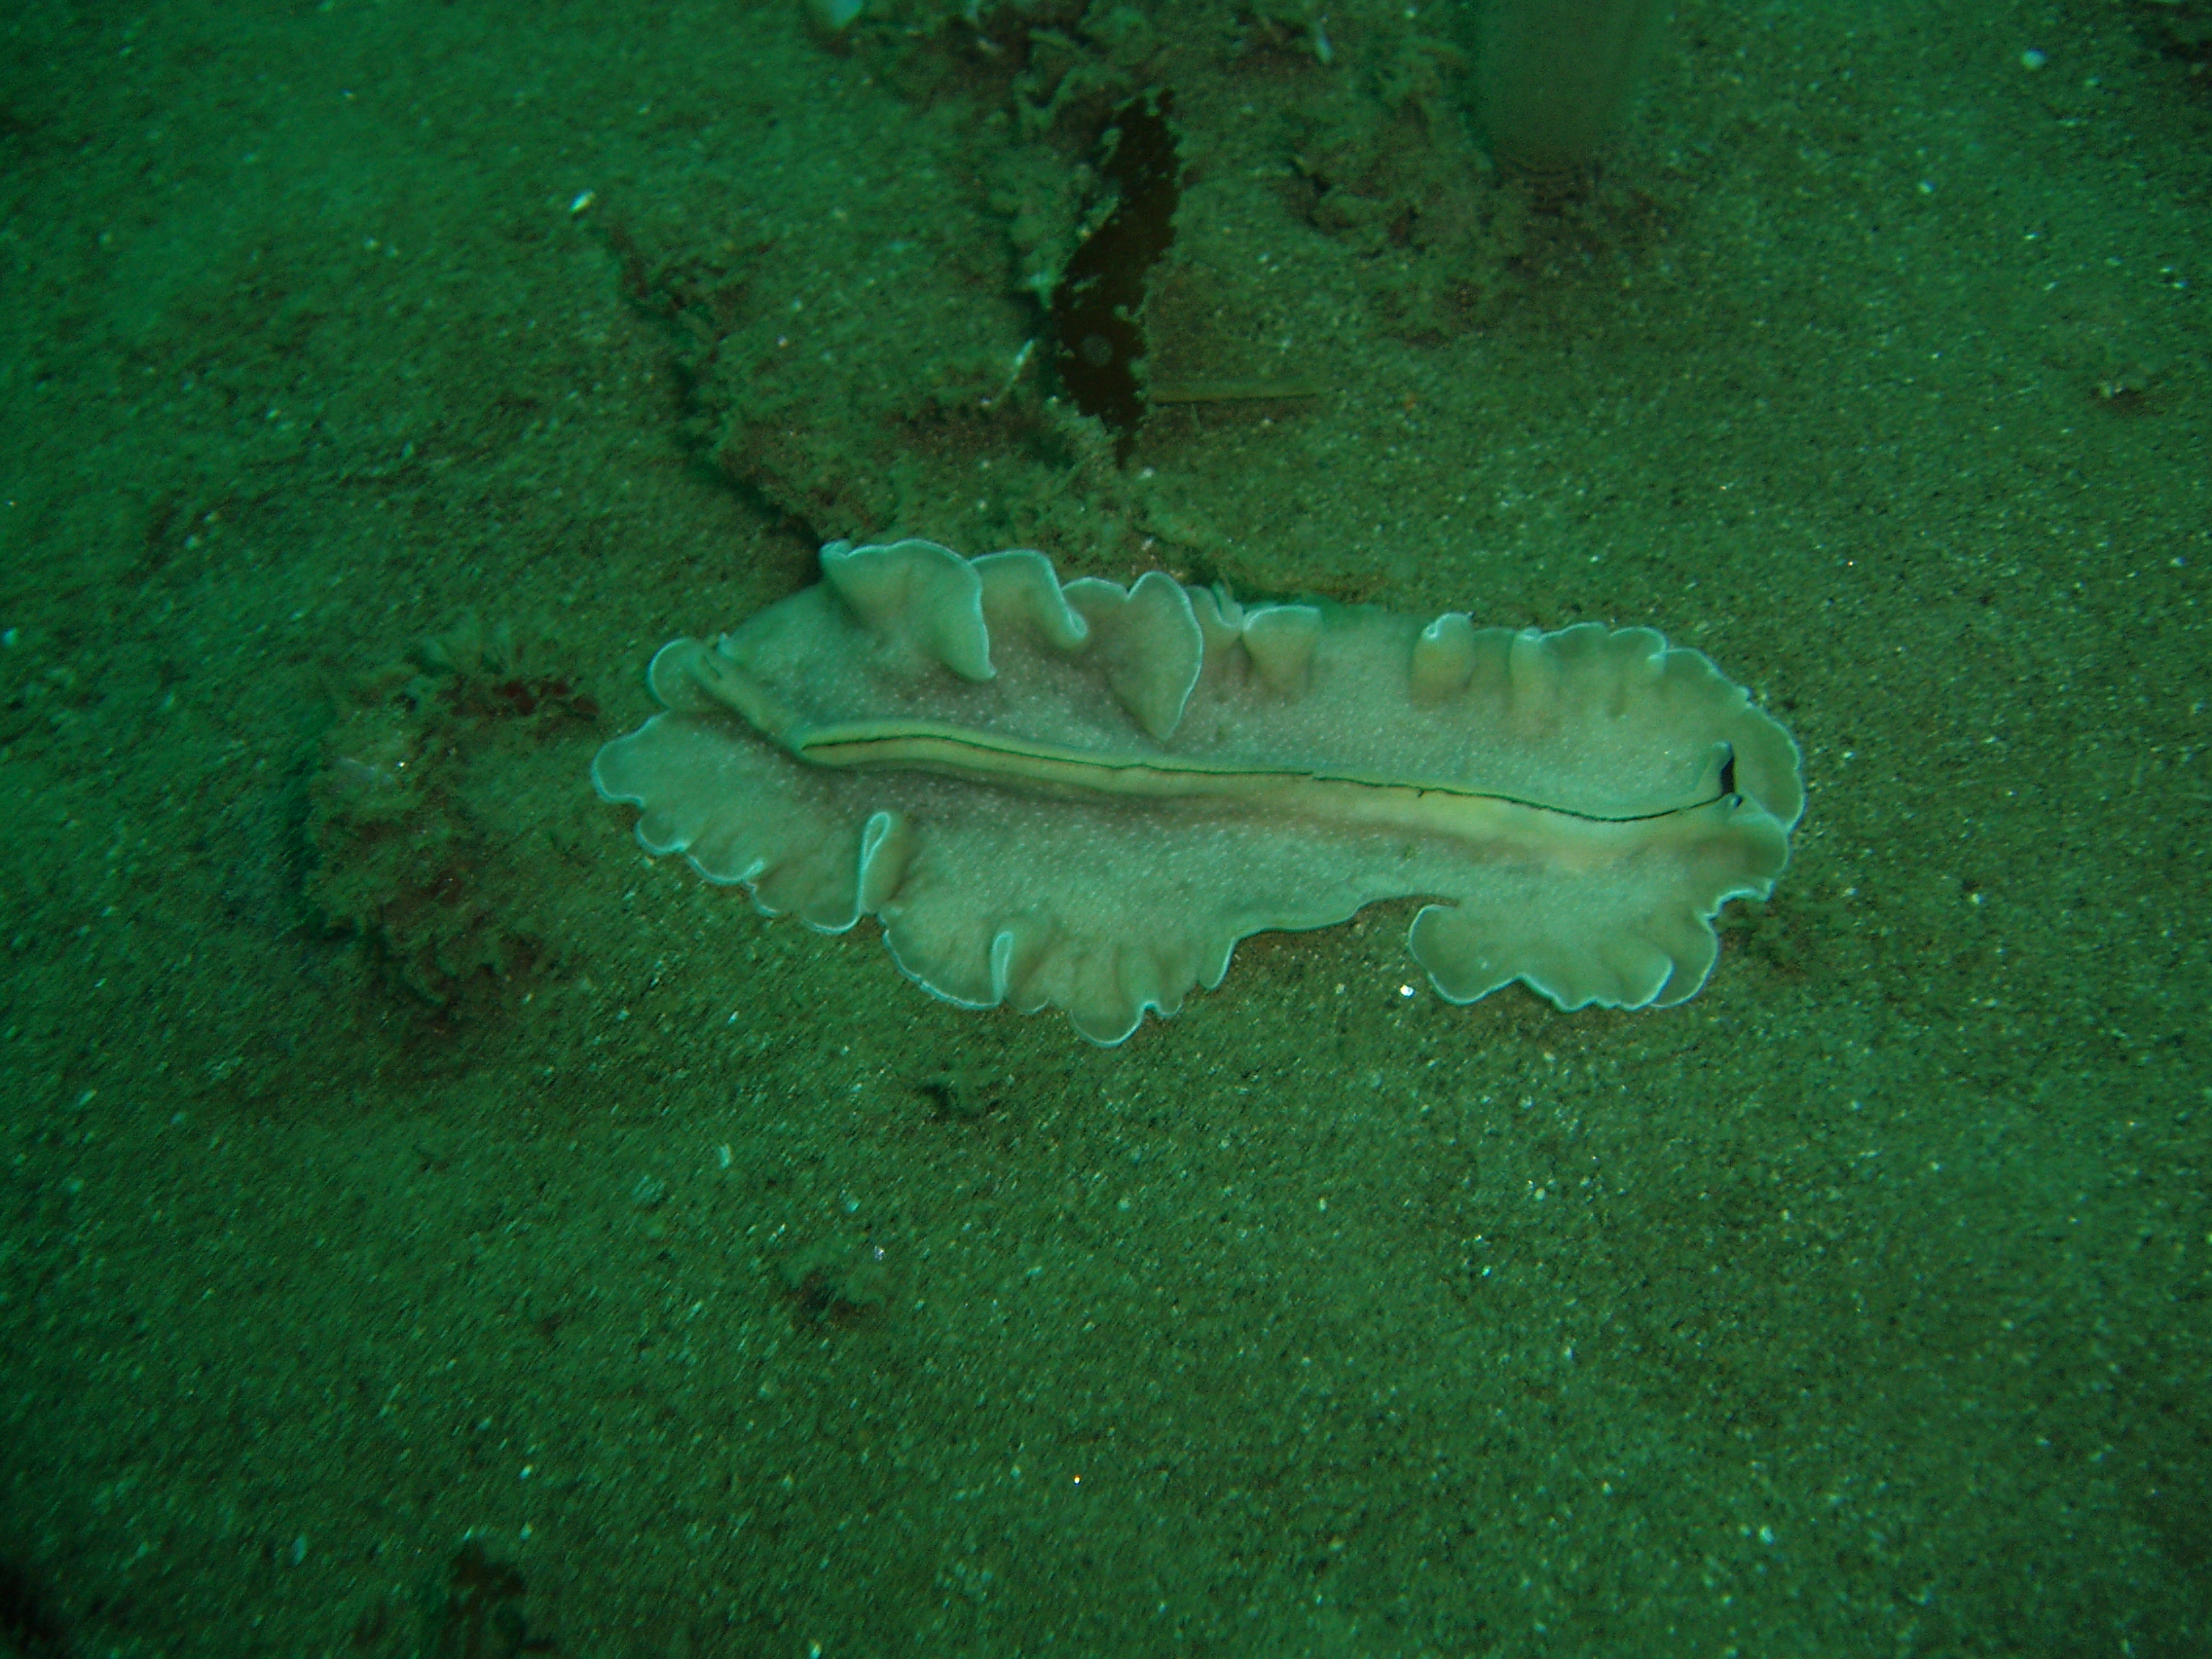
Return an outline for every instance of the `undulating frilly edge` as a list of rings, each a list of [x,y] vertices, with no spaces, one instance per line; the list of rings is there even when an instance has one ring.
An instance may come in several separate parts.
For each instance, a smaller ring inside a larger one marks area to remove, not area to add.
[[[657,654],[649,682],[666,711],[599,751],[592,776],[604,797],[639,804],[638,837],[654,854],[681,852],[711,881],[745,884],[761,909],[838,933],[874,914],[902,970],[932,993],[966,1006],[1061,1007],[1090,1041],[1119,1044],[1153,1011],[1172,1015],[1193,986],[1220,984],[1237,940],[1256,932],[1328,927],[1383,898],[1426,897],[1409,942],[1441,996],[1468,1003],[1519,978],[1563,1008],[1671,1006],[1697,992],[1717,955],[1712,919],[1728,900],[1771,893],[1804,800],[1796,744],[1706,658],[1643,629],[1583,624],[1553,633],[1478,627],[1458,611],[1425,622],[1374,607],[1241,604],[1153,571],[1127,586],[1088,577],[1062,583],[1045,555],[1020,550],[969,559],[933,542],[824,548],[822,582],[766,608],[713,644],[680,638]]]

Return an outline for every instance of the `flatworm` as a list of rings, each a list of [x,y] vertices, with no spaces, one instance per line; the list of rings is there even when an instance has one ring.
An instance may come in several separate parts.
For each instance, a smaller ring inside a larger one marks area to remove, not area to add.
[[[1423,897],[1408,943],[1442,997],[1466,1004],[1518,978],[1564,1009],[1676,1005],[1701,988],[1718,953],[1712,920],[1728,900],[1770,895],[1804,800],[1795,742],[1704,657],[1645,629],[1580,624],[1553,633],[1477,627],[1460,611],[1422,621],[1371,606],[1246,605],[1153,571],[1127,586],[1088,577],[1063,583],[1043,554],[1019,550],[968,559],[930,541],[824,548],[821,582],[768,608],[713,643],[679,638],[653,658],[648,682],[666,711],[598,752],[592,777],[602,796],[641,806],[637,836],[650,854],[682,853],[707,880],[745,885],[758,907],[836,934],[873,914],[901,970],[932,993],[966,1007],[1063,1008],[1091,1042],[1120,1044],[1151,1010],[1171,1016],[1194,986],[1220,984],[1237,941],[1256,932],[1329,927],[1381,899]]]

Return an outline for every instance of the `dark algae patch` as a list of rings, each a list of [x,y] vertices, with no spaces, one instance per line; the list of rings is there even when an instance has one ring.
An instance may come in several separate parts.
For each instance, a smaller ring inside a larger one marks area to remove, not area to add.
[[[345,1650],[367,1659],[521,1659],[527,1655],[560,1655],[564,1650],[551,1635],[533,1628],[524,1604],[530,1587],[523,1573],[511,1564],[493,1556],[481,1540],[464,1541],[450,1558],[442,1581],[424,1585],[408,1609],[395,1597],[381,1600],[353,1620]]]
[[[543,917],[541,894],[571,853],[558,815],[543,814],[517,787],[530,757],[546,747],[590,736],[598,719],[597,704],[571,673],[546,666],[547,648],[520,645],[506,626],[487,627],[471,612],[417,642],[408,658],[362,677],[343,693],[313,758],[308,831],[314,857],[306,876],[307,896],[327,927],[355,939],[395,985],[448,1018],[498,1004],[528,977],[554,967],[560,952],[559,931]]]
[[[1052,295],[1050,310],[1054,367],[1080,411],[1103,421],[1114,434],[1117,459],[1126,461],[1145,411],[1146,306],[1152,270],[1173,243],[1175,212],[1181,196],[1181,169],[1168,91],[1158,89],[1117,106],[1099,140],[1097,166],[1113,205],[1074,251]]]

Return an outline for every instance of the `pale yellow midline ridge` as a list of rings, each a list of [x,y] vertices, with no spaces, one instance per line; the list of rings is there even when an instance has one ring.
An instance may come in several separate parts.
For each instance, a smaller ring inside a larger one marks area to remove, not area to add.
[[[1463,835],[1535,830],[1531,818],[1597,830],[1689,817],[1742,796],[1723,792],[1658,811],[1610,817],[1434,781],[1412,783],[1357,773],[1224,766],[1195,757],[1161,755],[1121,757],[924,720],[862,721],[809,728],[764,687],[714,649],[699,647],[690,664],[700,687],[795,758],[833,770],[918,768],[942,775],[1046,787],[1072,794],[1167,799],[1226,794],[1255,804],[1319,795],[1320,815],[1353,823],[1386,823]]]
[[[1469,817],[1503,821],[1529,812],[1593,826],[1629,826],[1697,813],[1732,798],[1725,792],[1659,811],[1609,817],[1442,783],[1408,783],[1346,772],[1221,765],[1198,758],[1166,755],[1120,757],[927,722],[885,721],[815,729],[794,735],[784,746],[799,759],[833,769],[911,768],[958,777],[998,778],[1094,794],[1167,799],[1217,794],[1255,800],[1318,793],[1339,802],[1338,816],[1360,822],[1387,820],[1467,831]]]

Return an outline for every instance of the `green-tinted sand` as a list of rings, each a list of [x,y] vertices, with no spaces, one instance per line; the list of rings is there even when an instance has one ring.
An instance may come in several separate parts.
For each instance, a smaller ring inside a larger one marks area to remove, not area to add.
[[[1450,28],[1433,7],[1329,5],[1326,64],[1295,5],[1049,8],[1060,40],[864,21],[832,52],[793,5],[175,4],[15,8],[0,25],[0,1654],[247,1657],[499,1653],[541,1634],[573,1659],[830,1655],[2194,1654],[2212,1642],[2212,1063],[2209,1059],[2212,100],[2189,62],[2203,5],[1688,4],[1593,193],[1555,203],[1486,174],[1460,125]],[[1646,623],[1742,677],[1803,743],[1811,799],[1774,903],[1730,920],[1707,989],[1670,1013],[1563,1015],[1518,990],[1456,1009],[1409,987],[1403,905],[1323,934],[1250,940],[1220,988],[1108,1052],[1047,1021],[932,1003],[866,940],[826,941],[637,852],[627,812],[591,798],[589,756],[650,711],[642,671],[660,641],[724,627],[812,580],[818,537],[1046,547],[1063,573],[1180,578],[1505,624]],[[1161,387],[1277,386],[1318,397],[1162,404],[1118,466],[1112,435],[1048,403],[1030,278],[1067,259],[1099,119],[1147,83],[1173,89],[1182,203],[1147,318]]]

